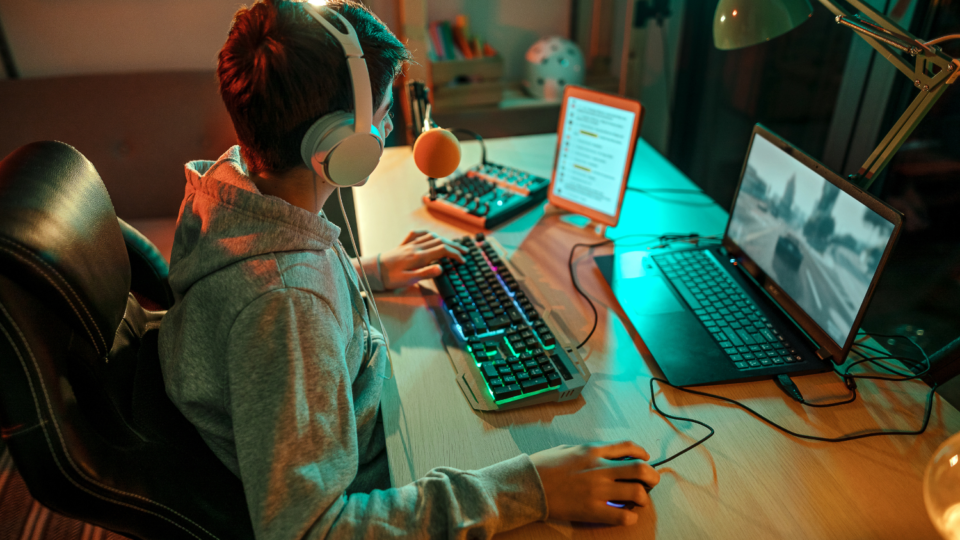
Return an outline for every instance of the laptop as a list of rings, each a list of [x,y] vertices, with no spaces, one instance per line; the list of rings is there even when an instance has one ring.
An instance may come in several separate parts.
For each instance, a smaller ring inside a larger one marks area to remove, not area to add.
[[[902,225],[902,214],[845,180],[759,124],[754,129],[721,245],[666,252],[617,253],[609,279],[622,308],[670,383],[678,386],[701,385],[770,378],[783,374],[799,374],[830,370],[830,362],[843,363],[853,344],[862,319]]]

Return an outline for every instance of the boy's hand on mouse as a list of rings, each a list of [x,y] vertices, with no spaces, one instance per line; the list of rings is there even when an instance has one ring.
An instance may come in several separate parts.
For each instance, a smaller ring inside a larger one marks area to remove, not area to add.
[[[427,231],[411,231],[400,246],[394,249],[381,253],[380,258],[381,279],[385,289],[389,290],[409,286],[421,280],[439,276],[442,272],[440,265],[434,263],[443,258],[448,258],[457,263],[464,263],[463,254],[469,252],[467,248],[453,241]]]
[[[629,440],[613,444],[596,444],[576,446],[560,446],[530,455],[531,459],[537,470],[546,494],[550,519],[622,525],[630,525],[638,520],[637,514],[626,508],[619,508],[608,505],[607,501],[631,501],[638,506],[647,506],[651,502],[644,485],[652,489],[659,481],[659,473],[643,461],[649,460],[649,454],[641,447]],[[623,461],[617,461],[628,457],[637,458]]]

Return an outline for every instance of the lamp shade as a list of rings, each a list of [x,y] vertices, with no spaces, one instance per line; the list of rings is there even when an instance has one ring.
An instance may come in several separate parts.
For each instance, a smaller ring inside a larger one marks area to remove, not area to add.
[[[726,50],[742,48],[760,43],[785,33],[800,25],[812,15],[812,8],[808,0],[720,0],[714,16],[713,32],[715,45],[718,49]]]

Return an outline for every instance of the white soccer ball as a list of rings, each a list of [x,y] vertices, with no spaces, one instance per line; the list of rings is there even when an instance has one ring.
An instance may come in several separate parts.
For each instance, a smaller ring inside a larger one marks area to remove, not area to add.
[[[525,88],[532,96],[550,101],[559,101],[562,97],[564,87],[569,84],[582,85],[586,69],[583,55],[576,43],[561,37],[548,37],[539,40],[529,48],[525,55],[526,63],[526,77],[523,83]]]

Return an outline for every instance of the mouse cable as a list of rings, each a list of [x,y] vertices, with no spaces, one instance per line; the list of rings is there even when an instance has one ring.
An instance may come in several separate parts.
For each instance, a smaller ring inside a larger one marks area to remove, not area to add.
[[[702,241],[710,241],[719,240],[719,236],[702,236],[697,233],[681,234],[659,234],[632,234],[623,236],[615,240],[609,239],[595,243],[577,243],[572,246],[568,261],[568,266],[572,282],[576,291],[586,300],[593,313],[594,322],[588,335],[577,345],[576,349],[581,349],[590,339],[594,333],[598,324],[598,313],[593,302],[580,287],[573,266],[575,250],[581,247],[593,248],[621,241],[628,238],[637,238],[641,237],[658,239],[659,244],[649,249],[656,249],[666,247],[675,242],[687,242],[697,246]]]

